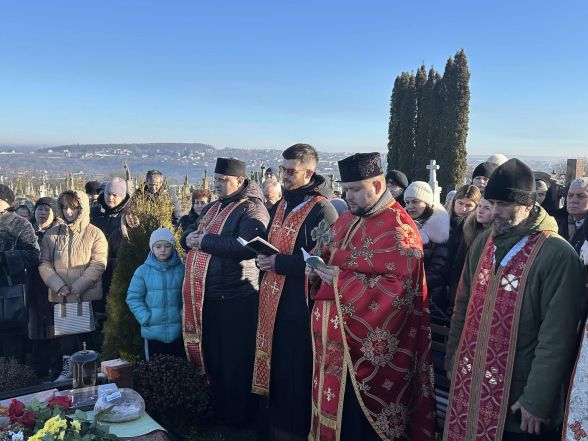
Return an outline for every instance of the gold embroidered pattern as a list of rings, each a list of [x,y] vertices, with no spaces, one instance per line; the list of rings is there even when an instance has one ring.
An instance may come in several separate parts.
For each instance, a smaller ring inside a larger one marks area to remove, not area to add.
[[[459,363],[459,369],[460,367],[462,373],[465,374],[472,371],[472,365],[468,357],[464,357]]]
[[[368,333],[367,338],[363,340],[361,350],[368,361],[377,366],[385,366],[391,363],[393,356],[396,352],[398,347],[398,339],[387,330],[378,327]]]
[[[487,379],[489,384],[494,385],[498,384],[498,382],[502,382],[503,380],[503,375],[499,373],[498,369],[494,367],[491,367],[490,370],[486,370],[485,375],[485,379]]]

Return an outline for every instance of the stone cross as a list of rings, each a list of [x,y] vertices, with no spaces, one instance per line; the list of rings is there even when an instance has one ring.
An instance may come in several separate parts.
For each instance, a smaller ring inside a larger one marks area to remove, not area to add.
[[[429,180],[429,184],[433,190],[434,200],[434,204],[441,204],[441,194],[442,188],[438,184],[436,177],[436,173],[440,166],[436,164],[436,160],[430,160],[429,165],[426,166],[430,173]]]

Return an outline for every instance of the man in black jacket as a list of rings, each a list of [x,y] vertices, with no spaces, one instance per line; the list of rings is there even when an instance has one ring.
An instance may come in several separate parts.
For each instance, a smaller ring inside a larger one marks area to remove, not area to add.
[[[186,271],[183,294],[184,304],[184,341],[189,359],[202,372],[206,372],[211,380],[213,406],[216,416],[226,424],[242,425],[253,420],[253,401],[250,392],[253,364],[257,318],[259,272],[255,265],[254,254],[237,241],[238,236],[248,241],[258,236],[265,236],[269,215],[263,203],[263,195],[259,186],[245,178],[245,163],[236,159],[218,158],[215,169],[215,191],[220,199],[204,207],[198,219],[198,224],[187,229],[181,239],[181,245],[189,252],[186,259]]]
[[[312,351],[309,302],[305,281],[305,263],[301,249],[311,252],[327,229],[337,219],[337,212],[329,201],[330,191],[323,177],[314,173],[318,160],[317,151],[309,144],[296,144],[283,151],[282,171],[285,191],[282,199],[274,210],[268,231],[269,242],[281,251],[271,256],[260,255],[257,260],[259,268],[265,272],[261,281],[255,369],[253,380],[253,392],[269,397],[268,407],[269,439],[274,440],[306,440],[310,429],[312,378]]]

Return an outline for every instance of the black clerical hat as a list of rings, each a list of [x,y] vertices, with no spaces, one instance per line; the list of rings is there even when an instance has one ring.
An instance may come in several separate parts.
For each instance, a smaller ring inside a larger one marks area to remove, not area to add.
[[[225,175],[238,177],[242,176],[246,176],[246,166],[245,162],[239,160],[234,158],[222,158],[218,157],[216,163],[214,173]]]
[[[338,162],[340,177],[340,182],[354,182],[375,177],[383,174],[380,155],[379,153],[375,152],[371,153],[357,153]]]

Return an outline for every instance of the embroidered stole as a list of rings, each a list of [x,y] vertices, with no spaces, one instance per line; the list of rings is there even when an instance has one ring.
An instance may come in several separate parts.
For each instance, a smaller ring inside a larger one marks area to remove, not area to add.
[[[285,282],[286,276],[270,271],[264,273],[259,292],[259,303],[258,322],[252,392],[258,394],[268,396],[269,392],[273,334],[277,310]],[[268,236],[269,242],[280,250],[280,254],[292,255],[299,231],[309,213],[316,204],[325,198],[321,196],[316,196],[304,202],[298,207],[294,209],[284,218],[286,202],[283,198],[279,204]]]
[[[202,314],[207,271],[212,255],[199,250],[191,249],[186,256],[186,267],[182,290],[183,300],[183,338],[187,358],[197,367],[199,374],[205,374],[205,366],[202,348]],[[198,225],[198,230],[205,230],[211,234],[219,234],[222,230],[227,219],[237,206],[247,199],[241,199],[231,203],[221,210],[221,202],[217,201],[206,213]]]
[[[582,342],[573,373],[569,391],[564,422],[562,441],[575,441],[588,439],[588,397],[587,393],[588,387],[588,320],[584,326]]]
[[[489,236],[475,273],[463,331],[455,358],[448,409],[443,440],[450,441],[476,440],[481,441],[501,441],[507,414],[510,410],[508,404],[510,386],[512,377],[521,307],[528,273],[549,233],[539,233],[525,238],[509,252],[496,271],[493,236]]]

